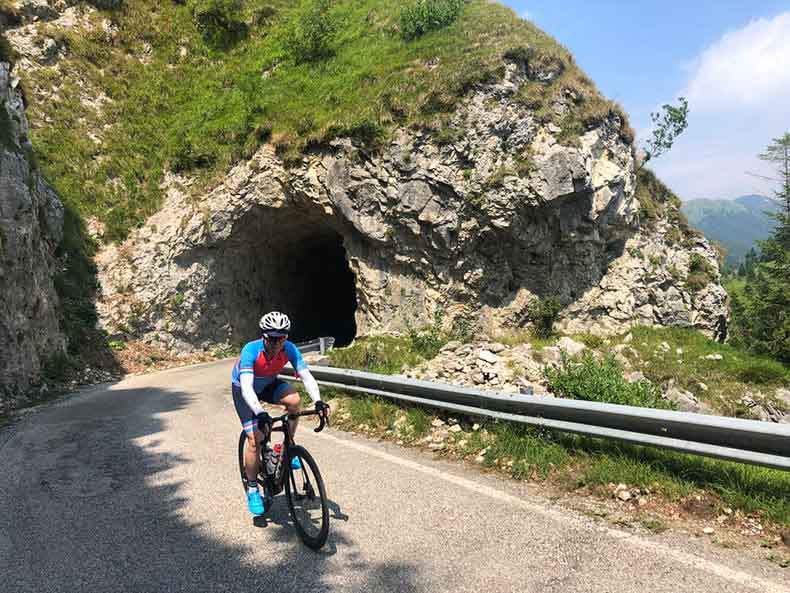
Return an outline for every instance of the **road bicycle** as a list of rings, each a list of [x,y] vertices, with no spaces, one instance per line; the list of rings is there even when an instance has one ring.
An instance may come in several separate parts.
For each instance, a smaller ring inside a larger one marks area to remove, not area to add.
[[[260,453],[259,466],[259,483],[263,485],[265,509],[270,509],[275,497],[285,489],[291,515],[297,532],[304,543],[309,547],[316,550],[322,547],[327,540],[329,528],[329,511],[324,483],[314,458],[304,447],[292,443],[288,420],[302,416],[319,415],[320,425],[313,432],[320,432],[328,423],[328,419],[317,411],[305,411],[295,414],[287,414],[272,418],[272,423],[259,448]],[[267,452],[274,451],[269,445],[273,432],[282,432],[284,436],[281,453],[274,459],[274,463],[267,463]],[[239,436],[238,457],[241,480],[246,492],[247,480],[244,464],[244,453],[247,436],[243,430]],[[292,469],[292,460],[298,458],[301,464],[301,469]]]

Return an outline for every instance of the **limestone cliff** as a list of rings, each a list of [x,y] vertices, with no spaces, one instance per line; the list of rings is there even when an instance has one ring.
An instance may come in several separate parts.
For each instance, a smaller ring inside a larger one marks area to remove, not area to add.
[[[725,294],[715,276],[693,291],[685,283],[693,253],[715,266],[715,253],[701,237],[684,246],[667,239],[668,220],[662,219],[649,231],[640,229],[632,147],[620,136],[621,122],[615,114],[568,145],[558,141],[558,127],[542,124],[529,109],[511,100],[530,76],[520,63],[509,61],[502,81],[476,89],[451,119],[454,141],[439,143],[431,133],[403,130],[381,151],[369,151],[347,139],[305,157],[300,164],[286,169],[270,146],[263,146],[250,161],[236,166],[222,183],[196,203],[187,198],[183,179],[170,177],[165,207],[123,245],[105,248],[98,259],[103,295],[99,310],[108,328],[139,333],[172,347],[205,346],[246,336],[262,309],[279,308],[291,312],[303,334],[334,330],[362,334],[418,327],[440,317],[446,327],[458,322],[488,331],[528,324],[527,306],[536,297],[559,296],[566,305],[563,323],[568,330],[612,333],[636,323],[695,326],[713,336],[726,320]]]
[[[121,244],[105,244],[97,256],[102,297],[97,304],[104,328],[184,350],[240,341],[251,334],[262,311],[277,307],[295,318],[295,338],[331,334],[346,342],[357,335],[400,330],[437,321],[493,333],[502,328],[527,326],[529,305],[538,297],[559,296],[564,306],[561,324],[566,331],[619,332],[634,324],[686,325],[720,337],[726,332],[726,295],[719,282],[714,250],[700,237],[678,231],[672,204],[664,203],[647,225],[643,215],[645,198],[638,192],[632,141],[617,109],[603,110],[593,123],[577,121],[574,110],[590,99],[559,83],[567,64],[550,54],[534,57],[531,48],[503,52],[495,81],[485,76],[470,84],[442,129],[402,125],[377,147],[344,137],[309,149],[299,160],[284,162],[273,144],[265,144],[226,172],[223,180],[204,192],[190,176],[165,175],[163,207]],[[30,91],[42,106],[73,87],[83,126],[113,102],[94,80],[59,66],[71,51],[56,32],[67,29],[111,46],[118,33],[116,22],[81,2],[19,1],[22,18],[7,38],[20,55],[16,66],[47,74],[30,78]],[[96,145],[94,163],[102,162],[103,133],[114,125],[109,121],[84,134]],[[523,91],[529,87],[553,88],[539,109]],[[151,46],[144,42],[139,56],[127,45],[123,52],[148,65]],[[171,68],[190,53],[184,44],[167,64]],[[84,53],[101,65],[102,52]],[[48,126],[44,109],[35,126]],[[428,72],[437,65],[430,59],[421,65]],[[90,224],[99,237],[102,225]],[[255,77],[267,80],[270,69]]]
[[[53,282],[57,267],[54,252],[62,237],[63,208],[56,196],[37,170],[27,135],[27,124],[22,97],[17,80],[9,75],[9,64],[0,63],[0,412],[9,407],[38,380],[45,360],[64,351],[64,339],[59,328],[56,310],[58,304]]]

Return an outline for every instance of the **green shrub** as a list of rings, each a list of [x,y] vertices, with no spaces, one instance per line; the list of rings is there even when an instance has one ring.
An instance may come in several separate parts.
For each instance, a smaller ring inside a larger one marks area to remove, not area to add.
[[[572,335],[573,339],[582,343],[589,348],[593,349],[597,349],[602,348],[605,344],[605,339],[601,336],[588,333],[584,333],[582,334],[577,334],[573,336]]]
[[[246,36],[247,32],[247,25],[238,18],[242,13],[243,5],[241,0],[188,0],[198,28],[205,42],[213,47],[220,48],[228,47]]]
[[[790,378],[790,372],[781,362],[765,359],[755,359],[745,362],[737,371],[737,378],[741,381],[749,383],[762,384],[778,383]]]
[[[611,355],[599,363],[588,352],[579,363],[573,362],[564,355],[560,367],[547,367],[544,372],[551,391],[561,397],[575,399],[644,407],[670,409],[674,407],[672,403],[661,398],[660,390],[652,382],[645,380],[629,383],[623,376],[621,367]]]
[[[447,337],[441,328],[442,319],[444,315],[444,310],[438,307],[434,313],[434,319],[433,323],[419,330],[412,327],[406,317],[405,322],[407,328],[410,347],[411,351],[423,358],[429,360],[435,357],[439,351],[448,341]]]
[[[333,55],[333,43],[338,30],[338,21],[330,12],[332,5],[332,0],[305,0],[297,12],[286,25],[281,36],[281,43],[287,54],[298,64],[302,63],[315,62]]]
[[[505,177],[510,176],[517,176],[517,172],[513,168],[503,165],[502,165],[490,175],[484,184],[487,189],[493,189],[503,187]]]
[[[686,281],[686,288],[693,293],[697,292],[701,290],[715,279],[715,268],[707,259],[697,253],[691,255],[689,265],[689,272]]]
[[[557,297],[547,297],[543,299],[538,299],[529,306],[528,313],[530,319],[534,325],[534,331],[539,338],[546,338],[552,335],[553,331],[553,327],[563,306]]]
[[[707,259],[696,253],[691,255],[689,265],[689,273],[697,273],[714,274],[714,268]]]
[[[274,8],[268,5],[262,5],[260,6],[256,6],[252,8],[250,22],[255,27],[266,27],[272,24],[274,18],[277,12]]]
[[[421,356],[426,359],[431,359],[435,357],[446,341],[442,334],[433,327],[422,331],[410,331],[409,336],[412,350]]]
[[[401,35],[404,40],[413,40],[429,32],[445,28],[454,22],[460,15],[464,6],[464,0],[417,0],[415,3],[403,9],[400,16],[400,25]]]
[[[528,66],[529,62],[535,57],[536,53],[534,48],[526,46],[519,46],[506,50],[503,54],[503,59],[512,61],[523,64],[524,66]]]

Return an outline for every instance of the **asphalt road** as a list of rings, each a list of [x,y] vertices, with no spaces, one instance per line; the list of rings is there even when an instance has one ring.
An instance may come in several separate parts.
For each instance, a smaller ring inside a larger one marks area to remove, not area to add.
[[[0,432],[0,591],[11,593],[77,592],[246,591],[504,592],[790,593],[789,572],[734,550],[720,549],[676,534],[638,535],[568,511],[540,497],[531,486],[478,473],[455,463],[435,460],[425,453],[362,439],[329,429],[317,436],[303,426],[297,439],[311,451],[321,467],[333,506],[329,542],[319,554],[303,547],[290,522],[285,499],[279,496],[268,520],[255,520],[248,514],[236,467],[236,446],[239,429],[229,392],[230,361],[129,378],[113,386],[95,388],[33,411]]]

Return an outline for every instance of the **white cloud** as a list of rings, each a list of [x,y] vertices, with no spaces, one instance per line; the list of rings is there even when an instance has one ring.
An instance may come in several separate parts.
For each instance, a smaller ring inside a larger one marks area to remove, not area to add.
[[[519,14],[520,18],[531,21],[534,23],[534,14],[527,10],[522,10]]]
[[[754,20],[741,29],[727,33],[703,52],[692,64],[693,75],[684,93],[688,98],[693,108],[699,111],[722,110],[766,104],[779,99],[787,99],[790,94],[790,11],[769,19],[762,18]]]
[[[694,59],[688,69],[691,78],[679,94],[689,98],[689,127],[668,154],[651,163],[659,175],[684,199],[700,197],[732,198],[749,193],[770,193],[771,185],[754,178],[749,172],[768,173],[772,172],[757,157],[773,139],[790,130],[790,11],[769,19],[758,19],[737,30],[728,32]],[[649,138],[647,131],[639,137]]]

